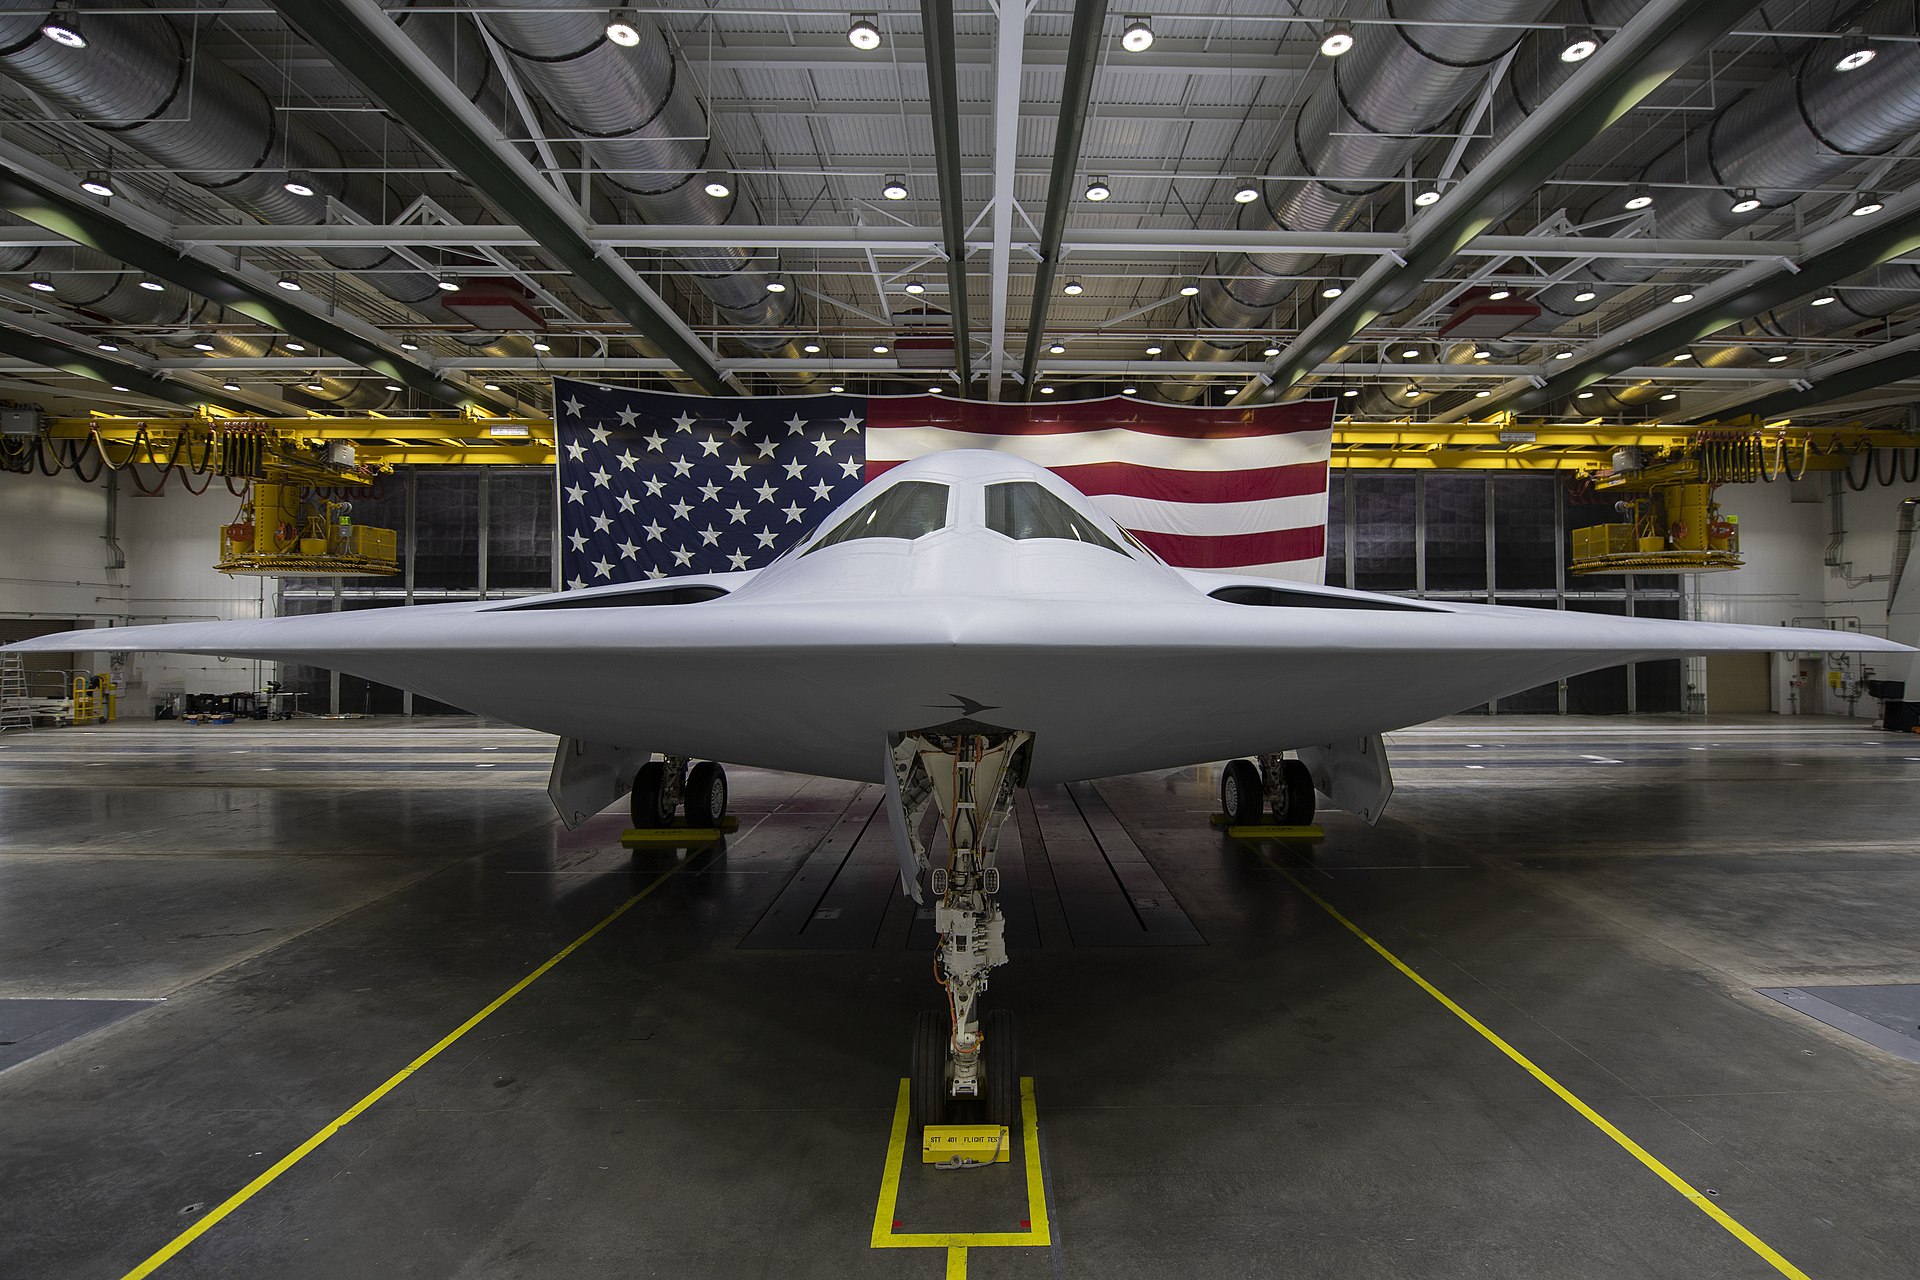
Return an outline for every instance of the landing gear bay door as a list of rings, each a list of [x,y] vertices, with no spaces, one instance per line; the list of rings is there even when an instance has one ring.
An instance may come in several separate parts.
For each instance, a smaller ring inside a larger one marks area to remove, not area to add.
[[[1329,798],[1335,807],[1356,814],[1371,826],[1376,825],[1393,793],[1391,772],[1381,734],[1316,747],[1299,749],[1296,754],[1309,770],[1315,789]]]

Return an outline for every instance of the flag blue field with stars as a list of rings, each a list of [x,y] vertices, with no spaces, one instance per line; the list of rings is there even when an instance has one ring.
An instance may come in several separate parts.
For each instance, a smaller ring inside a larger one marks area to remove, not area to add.
[[[567,589],[684,574],[752,569],[765,565],[805,535],[865,482],[864,397],[844,395],[750,398],[684,396],[554,379],[562,581]]]

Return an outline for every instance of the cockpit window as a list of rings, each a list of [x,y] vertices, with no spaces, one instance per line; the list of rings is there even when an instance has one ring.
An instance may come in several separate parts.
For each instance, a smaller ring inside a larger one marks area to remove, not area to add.
[[[948,485],[923,481],[903,481],[888,489],[817,541],[806,554],[843,542],[864,538],[915,539],[945,527],[947,522]]]
[[[1041,539],[1066,539],[1101,547],[1124,555],[1122,548],[1064,501],[1040,485],[1029,481],[990,484],[986,488],[986,523],[988,528],[1016,540]]]

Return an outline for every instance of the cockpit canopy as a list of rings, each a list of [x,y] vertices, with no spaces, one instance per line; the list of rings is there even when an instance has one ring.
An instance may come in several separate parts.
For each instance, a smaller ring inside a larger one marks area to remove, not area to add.
[[[953,487],[943,482],[903,479],[882,491],[818,539],[802,555],[850,541],[873,538],[911,541],[956,524],[971,524],[981,517],[969,514],[958,520],[950,510]],[[1130,554],[1090,519],[1048,488],[1030,480],[991,482],[974,491],[984,494],[984,528],[1015,541],[1054,539],[1076,542],[1125,555]],[[963,494],[972,486],[962,486]]]
[[[844,542],[865,538],[915,539],[947,526],[949,486],[933,482],[908,480],[900,482],[885,490],[808,548],[807,554]]]

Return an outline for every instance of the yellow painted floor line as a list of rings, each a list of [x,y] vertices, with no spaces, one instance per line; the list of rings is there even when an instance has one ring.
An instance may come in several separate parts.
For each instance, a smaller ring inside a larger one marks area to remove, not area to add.
[[[632,895],[601,920],[413,1060],[179,1235],[125,1274],[122,1280],[143,1280],[289,1170],[518,995],[686,867],[688,862],[681,862]]]
[[[1478,1020],[1301,881],[1292,871],[1275,863],[1276,868],[1300,891],[1352,934],[1526,1072],[1701,1211],[1784,1276],[1797,1280],[1809,1280],[1807,1275],[1592,1108],[1498,1034]]]
[[[1028,1230],[1012,1232],[897,1232],[893,1227],[901,1175],[907,1152],[910,1080],[902,1079],[898,1088],[886,1160],[870,1238],[871,1248],[942,1248],[948,1250],[948,1276],[965,1276],[966,1249],[985,1247],[1045,1247],[1052,1243],[1038,1144],[1037,1109],[1033,1078],[1020,1078],[1023,1143],[1022,1156],[1028,1205]]]

